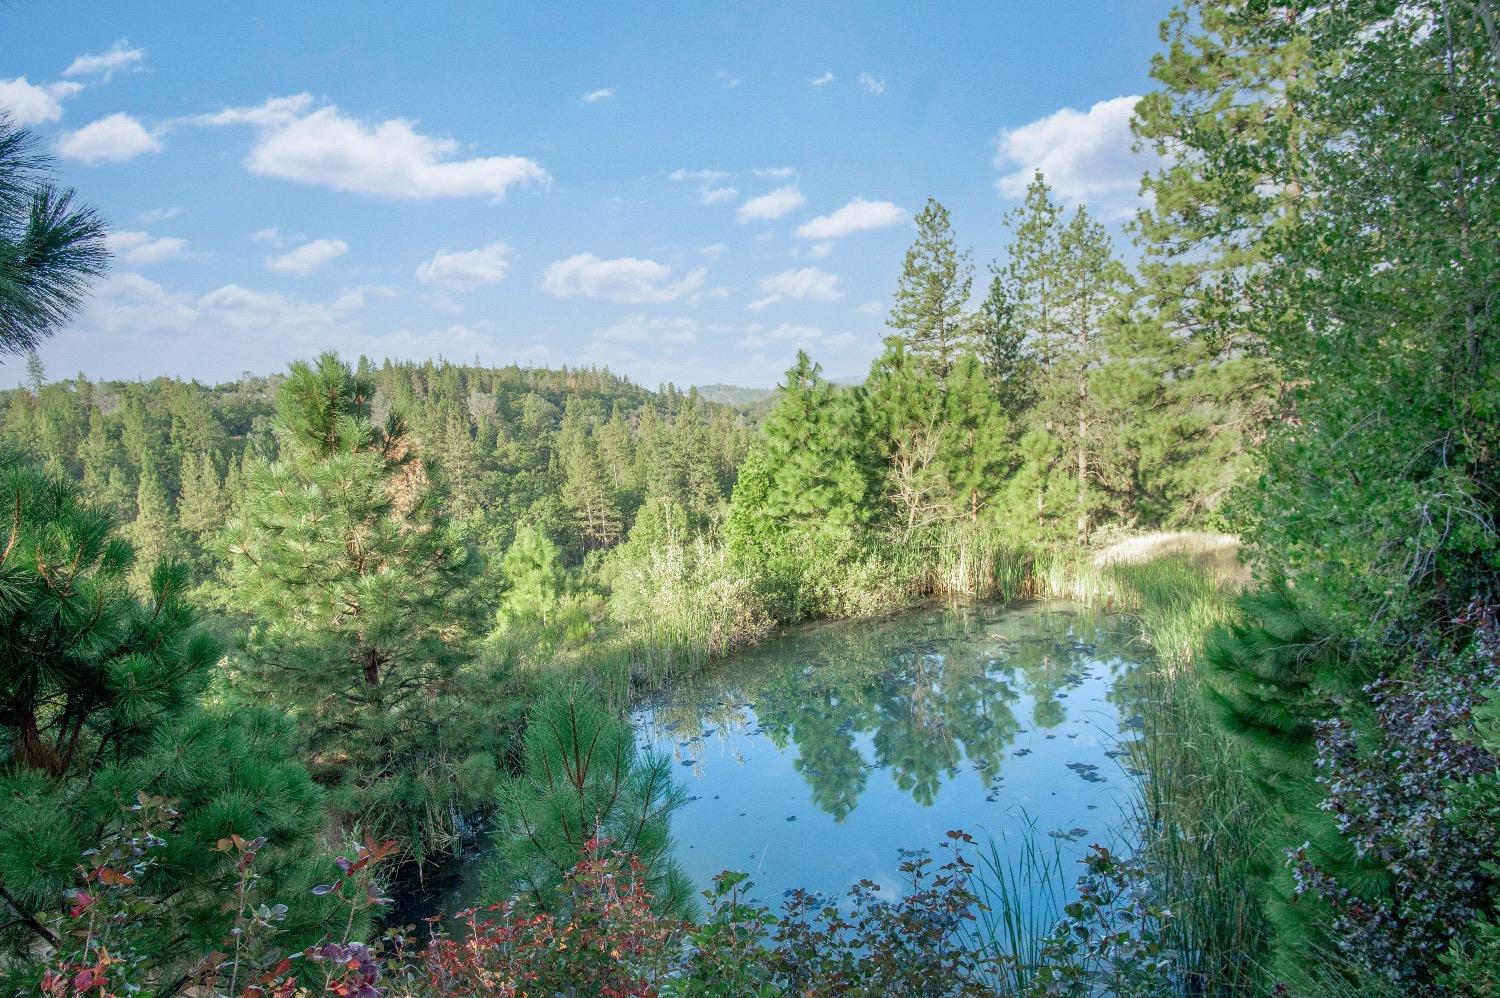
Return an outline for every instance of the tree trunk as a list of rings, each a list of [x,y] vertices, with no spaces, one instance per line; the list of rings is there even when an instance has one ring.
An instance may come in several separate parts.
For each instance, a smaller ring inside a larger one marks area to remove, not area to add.
[[[34,713],[29,710],[21,710],[18,723],[16,757],[22,767],[41,771],[55,777],[61,776],[63,768],[61,756],[43,739]]]

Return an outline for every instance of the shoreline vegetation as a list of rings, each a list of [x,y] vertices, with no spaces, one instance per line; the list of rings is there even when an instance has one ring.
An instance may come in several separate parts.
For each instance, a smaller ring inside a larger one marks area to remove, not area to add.
[[[104,222],[58,186],[34,134],[0,117],[0,351],[27,357],[25,384],[0,396],[0,991],[56,996],[171,995],[1014,995],[1026,998],[1371,998],[1500,994],[1500,363],[1500,163],[1500,14],[1488,0],[1305,4],[1188,0],[1169,14],[1130,128],[1159,161],[1144,178],[1128,267],[1104,224],[1035,175],[1004,221],[1007,244],[982,281],[936,197],[921,207],[892,297],[883,349],[859,383],[834,383],[801,351],[772,396],[735,407],[667,384],[654,393],[606,371],[316,358],[225,384],[49,378],[34,348],[77,313],[108,259]],[[1136,712],[1132,849],[1094,845],[1080,871],[1063,870],[1036,841],[981,844],[957,829],[930,851],[902,853],[899,897],[862,881],[837,901],[794,890],[770,909],[744,874],[725,872],[695,899],[672,858],[672,817],[685,798],[665,759],[637,749],[624,710],[631,698],[804,620],[868,618],[924,599],[1011,600],[1044,594],[1108,604],[1132,615],[1155,656],[1114,692]],[[390,886],[422,879],[473,835],[485,819],[487,906],[434,933],[379,929]],[[1022,890],[1061,900],[1053,925],[1024,924]]]

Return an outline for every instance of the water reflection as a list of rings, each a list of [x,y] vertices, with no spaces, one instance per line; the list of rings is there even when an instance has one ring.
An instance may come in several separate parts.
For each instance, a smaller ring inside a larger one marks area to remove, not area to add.
[[[793,767],[806,783],[812,803],[840,823],[855,809],[874,769],[888,771],[896,786],[920,806],[933,806],[942,787],[968,765],[983,786],[991,786],[1003,775],[1008,749],[1028,724],[1044,732],[1061,727],[1069,718],[1066,700],[1098,668],[1113,677],[1132,655],[1130,631],[1114,618],[1065,604],[1040,604],[1009,612],[993,607],[944,608],[873,623],[818,625],[793,632],[764,649],[734,658],[700,681],[680,689],[638,716],[649,742],[659,749],[668,746],[702,779],[702,757],[710,739],[733,744],[733,736],[764,737],[780,751],[794,750]],[[1112,711],[1095,709],[1098,721],[1113,728]]]

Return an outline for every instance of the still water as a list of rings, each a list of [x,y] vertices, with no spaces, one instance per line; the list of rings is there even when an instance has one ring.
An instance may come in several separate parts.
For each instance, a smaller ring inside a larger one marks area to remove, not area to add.
[[[1030,839],[1061,865],[1070,883],[1090,843],[1114,843],[1134,779],[1127,760],[1135,726],[1119,683],[1146,655],[1127,619],[1076,604],[1056,601],[1018,605],[931,605],[880,620],[828,622],[791,629],[749,652],[733,656],[641,706],[631,717],[641,746],[669,757],[691,800],[673,816],[674,855],[701,889],[725,868],[750,872],[758,899],[775,906],[793,886],[836,897],[862,878],[872,879],[888,896],[901,894],[900,849],[937,848],[951,828],[996,841],[1005,862]],[[483,847],[407,894],[390,921],[400,925],[479,901]],[[1051,902],[1037,895],[1026,904],[1051,909]]]
[[[677,859],[701,887],[723,868],[749,870],[762,900],[774,902],[791,886],[837,895],[863,877],[899,892],[898,849],[936,846],[955,828],[1013,845],[1034,834],[1069,862],[1121,826],[1132,777],[1127,758],[1132,723],[1115,693],[1116,683],[1145,655],[1126,620],[1070,603],[1042,602],[1016,606],[931,606],[880,621],[834,622],[795,629],[748,653],[738,655],[639,709],[632,717],[642,745],[672,758],[691,799],[672,819]]]

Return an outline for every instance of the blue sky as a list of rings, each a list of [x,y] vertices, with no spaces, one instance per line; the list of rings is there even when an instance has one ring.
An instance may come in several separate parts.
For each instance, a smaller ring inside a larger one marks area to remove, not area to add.
[[[84,314],[40,351],[51,376],[228,378],[320,352],[506,363],[606,365],[643,383],[773,385],[801,347],[836,377],[861,374],[878,349],[915,210],[932,194],[946,204],[980,271],[1005,245],[1001,220],[1031,168],[1042,166],[1062,196],[1117,222],[1129,212],[1143,160],[1129,151],[1129,98],[1144,92],[1166,0],[992,0],[986,3],[533,4],[348,2],[224,4],[55,0],[0,7],[0,106],[35,130],[58,158],[60,176],[110,219],[117,258]]]

